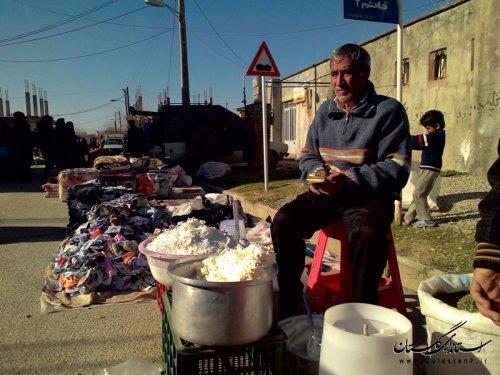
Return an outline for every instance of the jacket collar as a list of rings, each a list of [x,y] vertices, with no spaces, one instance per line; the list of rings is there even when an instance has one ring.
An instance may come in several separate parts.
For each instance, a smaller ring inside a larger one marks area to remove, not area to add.
[[[373,83],[369,80],[367,83],[367,92],[365,96],[362,101],[355,106],[352,111],[348,112],[338,107],[336,102],[335,97],[329,101],[328,114],[329,119],[338,119],[343,118],[346,114],[359,117],[368,118],[373,116],[375,112],[375,108],[378,102],[378,96],[376,93]]]

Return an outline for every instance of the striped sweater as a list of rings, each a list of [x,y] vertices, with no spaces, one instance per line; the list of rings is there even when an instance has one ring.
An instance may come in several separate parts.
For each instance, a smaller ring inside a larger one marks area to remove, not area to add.
[[[412,146],[414,150],[422,150],[422,154],[420,166],[420,169],[425,169],[440,172],[442,165],[442,157],[445,145],[445,130],[434,132],[427,134],[423,134],[412,136]]]
[[[479,204],[479,209],[480,219],[477,225],[476,230],[475,239],[478,243],[478,248],[473,263],[473,268],[488,268],[500,272],[500,140],[499,138],[498,149],[498,157],[488,171],[487,177],[491,187],[491,189]]]
[[[406,113],[402,105],[394,99],[376,94],[373,84],[369,80],[367,96],[352,111],[347,112],[339,108],[334,100],[327,101],[320,106],[312,123],[309,128],[305,146],[302,150],[299,164],[302,174],[302,179],[305,183],[308,173],[313,173],[322,168],[335,172],[342,172],[346,177],[346,189],[370,195],[379,195],[398,194],[405,185],[409,175],[411,156],[411,137],[409,131],[409,125]]]

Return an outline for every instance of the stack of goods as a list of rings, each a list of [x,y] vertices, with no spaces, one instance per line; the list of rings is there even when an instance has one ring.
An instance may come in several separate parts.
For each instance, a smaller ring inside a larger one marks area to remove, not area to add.
[[[130,162],[125,156],[121,155],[114,155],[112,156],[101,156],[96,158],[93,163],[93,167],[98,170],[125,170],[130,169]]]
[[[57,179],[53,177],[49,177],[46,183],[42,185],[43,190],[44,189],[46,198],[58,198],[59,196],[59,185]]]
[[[94,180],[98,178],[98,172],[93,168],[76,168],[72,169],[68,169],[61,171],[58,175],[58,185],[59,199],[64,202],[68,200],[68,188],[71,186],[83,183],[89,181]]]
[[[88,221],[88,214],[94,205],[96,205],[116,199],[129,192],[129,189],[114,187],[105,187],[97,181],[90,181],[83,184],[75,185],[68,188],[68,212],[69,220],[67,234],[70,237],[80,225]]]
[[[87,214],[88,220],[75,229],[73,235],[66,238],[61,244],[49,268],[45,285],[43,289],[42,302],[70,307],[100,303],[99,298],[105,298],[123,291],[149,292],[155,283],[150,271],[146,258],[138,250],[138,243],[144,240],[157,228],[161,228],[167,223],[168,215],[164,212],[151,207],[142,196],[134,194],[125,194],[118,198],[93,206]],[[153,293],[149,298],[156,297]]]

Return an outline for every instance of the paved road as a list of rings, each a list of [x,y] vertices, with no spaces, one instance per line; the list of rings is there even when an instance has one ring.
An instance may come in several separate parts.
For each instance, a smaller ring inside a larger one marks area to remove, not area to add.
[[[40,299],[44,278],[44,273],[65,234],[68,218],[66,205],[55,198],[45,198],[41,187],[42,183],[40,169],[34,169],[31,181],[20,183],[0,182],[0,293],[1,297],[0,312],[0,374],[12,375],[19,374],[52,374],[56,375],[73,374],[102,374],[103,369],[123,362],[135,356],[161,366],[161,318],[155,302],[101,306],[41,315],[40,310]]]
[[[45,198],[41,186],[43,182],[39,168],[34,168],[31,181],[22,183],[0,182],[0,294],[2,298],[0,306],[0,374],[52,374],[56,375],[73,374],[103,374],[103,369],[123,362],[133,357],[140,358],[161,367],[161,317],[154,301],[143,303],[111,305],[72,310],[44,315],[40,313],[40,299],[45,271],[65,234],[68,218],[66,205],[55,198]],[[414,327],[414,344],[425,342],[424,320],[419,311],[417,298],[414,292],[406,290],[407,304]],[[416,368],[415,375],[422,373]]]

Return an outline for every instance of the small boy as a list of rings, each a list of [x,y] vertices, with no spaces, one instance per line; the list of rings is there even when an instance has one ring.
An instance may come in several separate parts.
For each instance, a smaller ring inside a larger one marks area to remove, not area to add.
[[[431,219],[430,209],[427,202],[427,198],[433,187],[440,173],[442,165],[442,157],[445,145],[445,123],[443,114],[437,110],[430,110],[421,117],[420,123],[426,130],[424,134],[416,135],[412,136],[412,146],[414,150],[422,150],[422,154],[420,166],[420,170],[413,194],[413,200],[404,216],[403,225],[413,225],[421,228],[434,227],[438,225]]]

